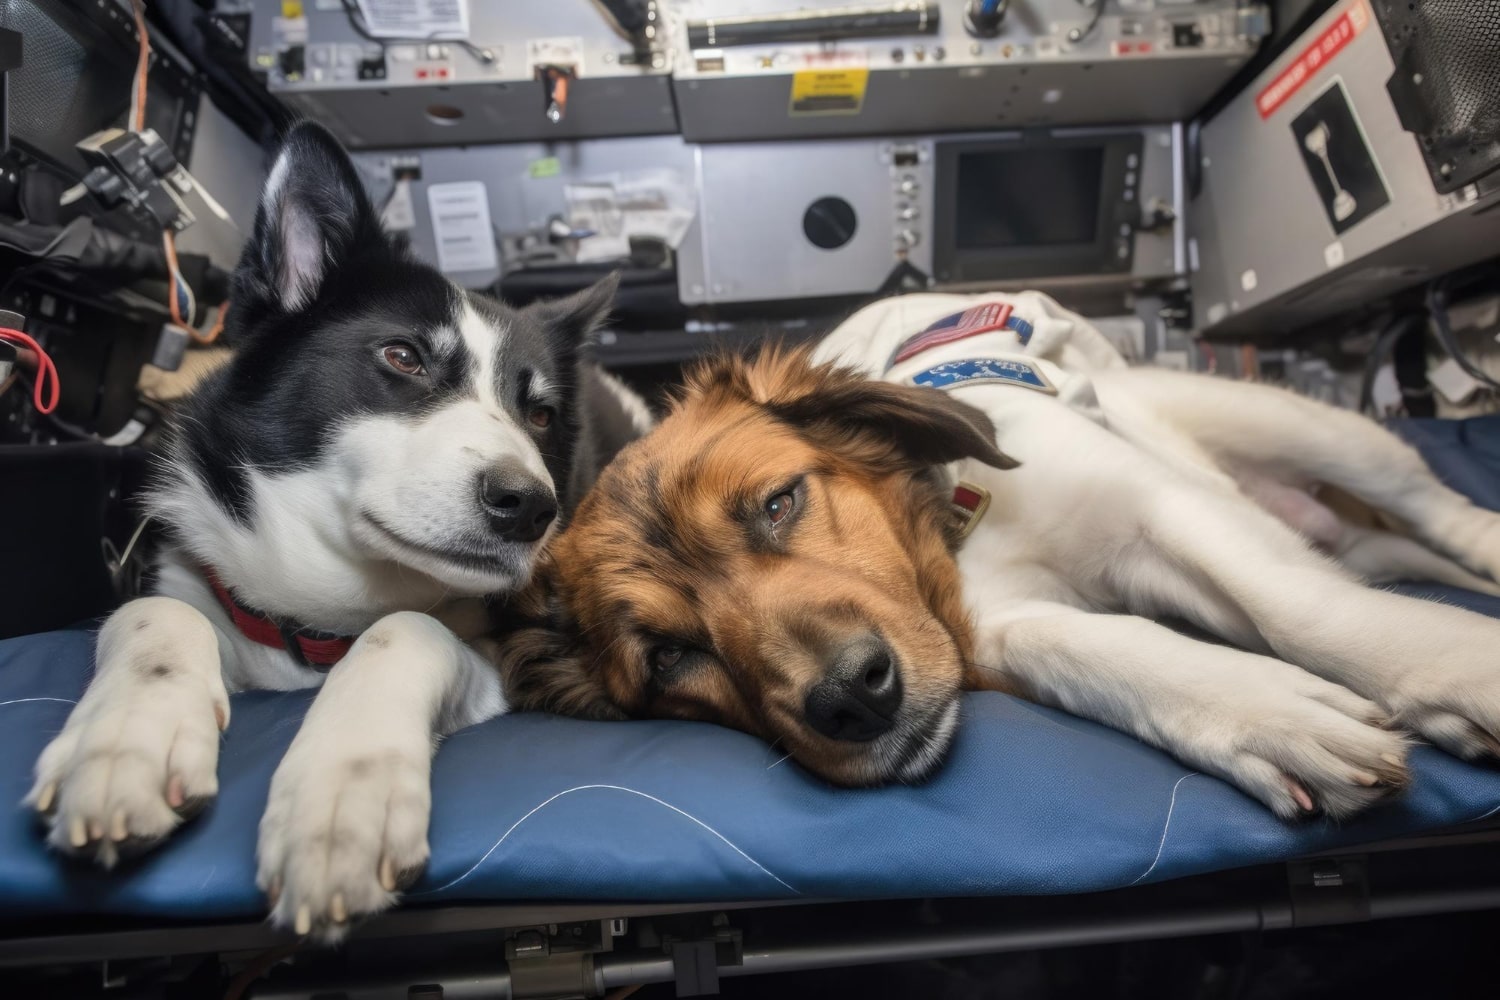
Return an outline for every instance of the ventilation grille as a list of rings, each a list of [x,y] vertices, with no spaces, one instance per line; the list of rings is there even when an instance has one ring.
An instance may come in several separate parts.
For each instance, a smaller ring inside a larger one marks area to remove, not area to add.
[[[1405,127],[1418,136],[1438,191],[1453,191],[1500,166],[1500,0],[1376,0],[1375,8],[1397,67],[1387,86]]]

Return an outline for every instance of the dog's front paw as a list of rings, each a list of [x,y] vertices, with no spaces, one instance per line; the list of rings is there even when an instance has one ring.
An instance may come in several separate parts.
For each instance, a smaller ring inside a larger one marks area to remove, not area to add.
[[[216,771],[220,731],[228,723],[228,701],[221,685],[205,685],[198,675],[161,660],[130,666],[142,675],[134,685],[111,690],[91,689],[61,732],[45,749],[36,764],[34,785],[24,801],[49,825],[48,844],[61,852],[91,859],[108,868],[123,857],[149,849],[173,831],[182,821],[199,812],[218,792]]]
[[[1385,700],[1398,724],[1462,759],[1500,761],[1500,669],[1485,663],[1449,661],[1410,675]],[[1489,656],[1490,648],[1476,643],[1476,649]]]
[[[1285,819],[1304,819],[1318,814],[1338,819],[1350,816],[1403,789],[1410,782],[1406,765],[1407,737],[1384,727],[1390,722],[1380,707],[1337,685],[1297,670],[1265,677],[1256,705],[1224,729],[1228,746],[1207,765],[1252,794]]]
[[[295,744],[274,775],[269,800],[260,828],[257,883],[272,903],[272,921],[301,935],[312,934],[325,941],[338,941],[355,919],[385,910],[395,902],[398,892],[418,877],[428,858],[427,830],[430,811],[430,760],[427,755],[390,749],[361,752],[339,752],[328,759]]]

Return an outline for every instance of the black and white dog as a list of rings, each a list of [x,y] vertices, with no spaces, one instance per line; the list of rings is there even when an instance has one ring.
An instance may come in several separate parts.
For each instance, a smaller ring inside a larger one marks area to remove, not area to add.
[[[148,511],[171,539],[156,566],[155,594],[125,604],[100,631],[95,679],[40,760],[27,802],[44,816],[53,848],[107,865],[161,840],[216,794],[219,734],[229,723],[228,691],[323,686],[276,774],[260,829],[259,877],[278,923],[333,938],[356,916],[384,909],[426,862],[430,760],[436,738],[505,711],[500,679],[490,662],[467,644],[487,630],[484,598],[524,586],[544,544],[614,452],[651,423],[642,401],[588,361],[585,341],[611,307],[612,279],[564,300],[516,311],[462,290],[388,240],[345,152],[324,129],[305,123],[292,130],[268,178],[251,239],[237,269],[226,337],[235,353],[192,397],[148,499]]]

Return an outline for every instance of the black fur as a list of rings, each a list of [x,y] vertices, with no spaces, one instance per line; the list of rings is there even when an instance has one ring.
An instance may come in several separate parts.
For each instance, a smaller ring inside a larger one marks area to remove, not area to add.
[[[434,331],[454,326],[466,303],[504,331],[495,368],[501,401],[523,426],[529,409],[545,403],[557,416],[538,442],[564,510],[569,511],[599,469],[630,436],[613,427],[598,439],[590,431],[596,403],[598,374],[588,357],[587,336],[607,314],[615,287],[612,279],[567,299],[516,310],[461,289],[387,237],[347,155],[323,127],[304,122],[285,138],[280,186],[264,200],[236,272],[224,340],[236,349],[232,361],[207,380],[187,403],[175,451],[207,485],[216,502],[235,520],[247,524],[253,515],[246,470],[289,471],[316,466],[339,423],[361,413],[418,414],[465,391],[477,367],[465,350],[440,351]],[[406,378],[379,361],[384,346],[400,341],[414,346],[428,369],[426,380]],[[546,399],[523,399],[519,390],[540,376],[551,388]],[[290,244],[314,237],[322,253],[293,254]]]

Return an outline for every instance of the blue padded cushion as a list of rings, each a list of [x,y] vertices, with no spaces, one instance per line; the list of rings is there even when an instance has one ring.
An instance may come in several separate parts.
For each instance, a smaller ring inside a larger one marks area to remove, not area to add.
[[[829,788],[752,737],[707,725],[669,722],[592,723],[540,715],[511,715],[459,733],[435,757],[431,865],[409,898],[415,903],[519,899],[707,900],[1079,892],[1106,889],[1272,860],[1476,820],[1500,813],[1500,772],[1469,766],[1428,747],[1414,752],[1415,783],[1406,796],[1341,827],[1320,821],[1292,827],[1223,782],[1192,773],[1165,755],[1103,727],[996,693],[967,695],[951,762],[926,787],[854,791]],[[271,774],[307,708],[309,693],[237,695],[221,756],[219,800],[162,849],[109,875],[67,863],[45,852],[30,814],[15,806],[0,810],[0,915],[95,913],[207,918],[255,917],[264,911],[253,881],[256,830]],[[77,629],[0,642],[0,799],[16,804],[27,790],[31,764],[80,694],[91,669],[93,633]],[[1489,506],[1500,507],[1500,417],[1458,423],[1409,422],[1399,428],[1449,481]],[[1420,591],[1500,617],[1500,600],[1430,586]]]

